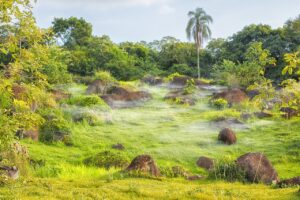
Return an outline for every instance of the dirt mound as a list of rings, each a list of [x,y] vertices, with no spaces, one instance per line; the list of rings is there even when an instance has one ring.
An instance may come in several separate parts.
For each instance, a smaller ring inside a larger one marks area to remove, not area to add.
[[[16,84],[12,86],[12,91],[14,98],[18,99],[19,100],[23,99],[25,96],[27,92],[26,88],[25,87],[21,85]]]
[[[25,130],[19,130],[16,132],[16,136],[21,139],[26,138],[30,138],[34,141],[38,141],[39,135],[39,130],[37,129],[31,129],[33,130],[29,130],[23,131]]]
[[[195,84],[195,85],[199,86],[208,85],[208,84],[200,80],[191,78],[192,77],[184,76],[178,76],[174,77],[170,83],[171,85],[182,86],[182,87],[186,85],[189,80],[194,80]]]
[[[107,92],[107,94],[112,94],[124,96],[128,95],[133,91],[131,91],[128,89],[118,86],[113,86],[115,87],[111,87]]]
[[[108,90],[106,95],[102,95],[101,97],[107,104],[113,108],[120,108],[136,106],[137,104],[141,102],[146,101],[152,98],[152,96],[150,93],[143,91],[131,91],[125,88],[119,87],[120,86],[115,86]]]
[[[236,88],[236,89],[227,90],[219,93],[214,94],[212,98],[213,100],[220,99],[220,98],[224,99],[230,104],[237,104],[242,102],[248,99],[246,93],[241,90]]]
[[[279,187],[292,186],[300,185],[300,176],[292,178],[284,180],[283,180],[278,183]]]
[[[224,128],[224,129],[220,131],[218,138],[218,140],[224,142],[226,144],[231,145],[236,143],[237,139],[235,134],[232,130],[228,128]]]
[[[30,138],[35,141],[38,141],[39,137],[39,130],[37,129],[32,130],[24,131],[23,136],[26,138]]]
[[[136,171],[140,172],[147,173],[153,176],[160,176],[160,173],[158,167],[157,167],[155,162],[151,156],[147,155],[140,155],[138,156],[132,160],[131,164],[128,166],[126,170],[129,171]]]
[[[124,150],[125,148],[123,144],[117,143],[119,144],[115,144],[111,146],[113,147],[111,148],[119,150]]]
[[[149,76],[144,77],[141,81],[143,81],[141,82],[151,85],[155,86],[153,85],[159,85],[163,83],[163,79],[159,77]]]
[[[182,90],[174,90],[176,91],[172,91],[167,94],[164,98],[166,100],[170,100],[179,104],[195,105],[197,101],[197,99],[192,95],[191,94],[189,95],[184,94],[184,91]]]
[[[283,117],[287,119],[289,119],[293,117],[298,115],[298,111],[292,108],[288,107],[283,107],[279,110],[285,114],[282,114]]]
[[[214,163],[213,160],[207,157],[203,156],[201,156],[198,160],[196,164],[197,164],[197,166],[208,170],[212,169],[214,167]]]
[[[86,94],[90,95],[91,94],[106,94],[107,90],[109,90],[112,86],[113,88],[114,83],[107,83],[101,80],[96,80],[92,82],[88,87],[86,91]]]
[[[238,158],[236,162],[238,167],[245,171],[247,179],[252,182],[262,182],[268,184],[270,184],[275,181],[276,183],[279,180],[278,175],[276,171],[273,167],[271,163],[267,158],[266,156],[261,153],[248,153],[244,155],[243,155]]]

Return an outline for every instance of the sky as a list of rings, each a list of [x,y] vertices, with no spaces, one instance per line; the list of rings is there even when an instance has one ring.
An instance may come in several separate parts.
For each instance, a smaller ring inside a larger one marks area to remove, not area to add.
[[[274,28],[281,27],[289,19],[294,18],[300,14],[300,0],[38,0],[34,5],[34,13],[39,27],[48,28],[55,17],[60,17],[67,18],[73,16],[78,17],[82,17],[93,25],[93,35],[108,35],[114,42],[135,41],[145,41],[149,42],[167,36],[173,36],[183,41],[187,41],[185,31],[185,29],[188,19],[187,13],[199,7],[204,9],[207,13],[213,17],[214,21],[211,25],[212,35],[213,38],[226,38],[240,30],[245,26],[251,24],[266,24],[270,25]]]

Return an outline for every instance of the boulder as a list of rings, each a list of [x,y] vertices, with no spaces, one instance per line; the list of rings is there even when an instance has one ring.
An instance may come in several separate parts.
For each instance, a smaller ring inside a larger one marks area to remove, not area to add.
[[[244,171],[245,171],[246,177],[249,181],[254,182],[262,182],[268,184],[279,181],[278,175],[276,171],[269,160],[268,160],[266,156],[261,153],[248,153],[246,154],[241,156],[237,159],[236,163],[239,168]]]
[[[284,113],[282,116],[287,119],[289,119],[293,117],[298,115],[298,111],[296,109],[288,107],[283,107],[279,110]]]
[[[300,176],[299,176],[292,178],[283,180],[278,183],[279,187],[289,186],[293,186],[300,185]]]
[[[235,134],[232,130],[228,128],[224,128],[224,129],[220,131],[218,138],[219,141],[221,141],[226,144],[231,145],[236,143],[237,139]]]
[[[15,166],[11,167],[7,166],[2,166],[1,165],[0,170],[2,170],[6,171],[7,176],[14,180],[18,179],[19,177],[19,171],[17,167]]]
[[[225,99],[228,103],[232,105],[233,104],[238,104],[248,99],[246,93],[239,89],[235,88],[236,89],[232,89],[228,90],[218,93],[213,94],[212,100],[220,99]]]
[[[211,159],[207,157],[203,156],[201,156],[197,161],[197,163],[196,163],[198,167],[205,168],[203,169],[209,170],[213,169],[214,165],[214,161]]]
[[[127,167],[126,171],[135,171],[149,174],[153,176],[160,176],[160,172],[155,162],[151,156],[147,155],[140,155],[138,156],[132,160],[131,164]]]

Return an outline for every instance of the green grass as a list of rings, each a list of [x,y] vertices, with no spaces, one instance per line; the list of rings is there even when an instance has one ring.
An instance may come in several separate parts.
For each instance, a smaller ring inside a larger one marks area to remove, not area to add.
[[[228,183],[221,180],[217,181],[207,180],[191,182],[176,178],[177,179],[164,178],[160,180],[126,178],[115,169],[107,170],[83,166],[82,161],[86,158],[106,150],[111,150],[112,144],[121,143],[125,146],[124,154],[131,159],[140,154],[151,154],[160,167],[171,167],[177,165],[181,166],[195,174],[207,174],[195,164],[199,156],[208,156],[216,159],[226,157],[234,160],[239,156],[248,152],[263,152],[271,161],[282,179],[300,175],[300,126],[298,117],[289,121],[275,118],[265,120],[252,119],[245,123],[249,128],[236,131],[238,140],[236,145],[228,146],[218,143],[217,138],[219,130],[211,121],[221,116],[237,117],[240,113],[233,109],[217,110],[211,109],[206,98],[201,98],[196,106],[188,107],[170,104],[162,100],[168,90],[163,88],[146,87],[155,98],[141,107],[116,110],[103,110],[92,107],[84,109],[91,109],[96,114],[107,122],[97,126],[90,126],[86,123],[80,123],[72,124],[74,146],[68,147],[60,143],[48,145],[28,140],[22,141],[28,148],[32,158],[46,160],[46,166],[34,170],[26,183],[21,182],[0,188],[0,199],[11,196],[17,199],[63,199],[185,199],[298,199],[297,188],[274,189],[270,186],[236,183]],[[67,89],[75,95],[84,93],[84,86],[70,87]],[[69,108],[63,108],[69,111]]]
[[[66,180],[55,178],[57,179],[33,179],[29,180],[25,183],[18,183],[1,189],[0,199],[22,199],[26,200],[39,199],[76,199],[80,200],[85,199],[149,199],[190,199],[213,200],[217,199],[232,200],[242,200],[246,199],[253,200],[263,199],[286,200],[296,200],[300,198],[296,188],[275,189],[261,184],[246,185],[239,183],[227,183],[219,181],[209,182],[211,181],[205,181],[189,182],[181,180],[159,180],[139,179],[129,178],[117,180],[99,180],[95,179],[89,180],[85,179],[75,180]]]

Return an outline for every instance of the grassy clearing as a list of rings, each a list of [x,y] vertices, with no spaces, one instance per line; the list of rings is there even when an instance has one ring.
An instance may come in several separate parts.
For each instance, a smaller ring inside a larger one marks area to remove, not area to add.
[[[299,165],[300,161],[300,130],[299,119],[286,120],[274,118],[266,120],[251,119],[246,123],[247,129],[237,130],[238,141],[236,145],[228,146],[218,143],[217,138],[219,129],[212,120],[222,116],[238,117],[240,113],[233,109],[215,110],[210,108],[206,97],[207,91],[200,92],[198,105],[190,107],[180,106],[162,101],[163,96],[169,91],[164,88],[144,87],[152,93],[155,98],[141,107],[116,110],[107,109],[103,110],[96,107],[84,108],[91,111],[104,120],[100,126],[90,126],[87,122],[77,123],[72,123],[74,146],[68,147],[60,143],[48,145],[28,140],[22,141],[29,149],[30,154],[33,159],[42,159],[46,161],[46,165],[34,171],[31,180],[26,183],[19,183],[0,189],[1,197],[7,197],[11,194],[15,199],[39,199],[43,196],[47,199],[126,199],[130,198],[137,199],[200,199],[298,199],[300,194],[296,194],[297,188],[279,189],[274,189],[269,186],[220,182],[205,180],[198,182],[189,182],[182,179],[163,179],[162,181],[142,179],[125,178],[115,169],[107,170],[83,166],[82,162],[85,158],[106,150],[115,151],[111,149],[112,144],[121,143],[126,147],[124,154],[130,159],[140,154],[151,154],[160,166],[164,167],[181,166],[193,173],[206,174],[203,170],[196,167],[196,161],[199,156],[208,156],[216,159],[223,158],[235,159],[242,154],[252,151],[265,153],[277,170],[281,178],[287,178],[299,175],[300,171]],[[84,94],[83,86],[67,87],[72,94]],[[82,108],[73,106],[64,108],[69,112]]]
[[[244,185],[240,183],[228,183],[217,181],[212,182],[206,181],[190,182],[179,180],[163,180],[163,181],[143,179],[136,179],[128,178],[123,180],[99,180],[95,179],[91,180],[83,180],[43,179],[34,179],[30,180],[25,183],[20,183],[1,189],[0,199],[5,199],[42,199],[97,199],[181,199],[190,199],[213,200],[217,199],[232,200],[238,200],[245,199],[254,200],[261,199],[296,200],[300,198],[296,188],[274,189],[268,186],[258,184],[248,185]]]

